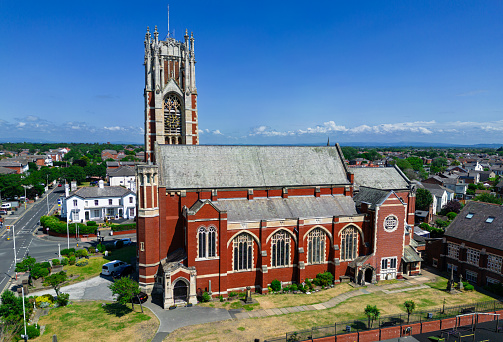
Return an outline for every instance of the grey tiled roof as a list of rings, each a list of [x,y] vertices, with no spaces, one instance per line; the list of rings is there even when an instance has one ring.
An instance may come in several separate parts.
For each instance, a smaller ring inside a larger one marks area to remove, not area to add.
[[[407,189],[410,182],[400,170],[394,167],[380,167],[376,168],[362,167],[363,168],[358,167],[350,169],[354,174],[354,180],[356,185],[385,190],[390,190]]]
[[[16,172],[15,170],[0,166],[0,174],[15,174]]]
[[[416,251],[410,246],[406,246],[404,247],[404,251],[403,260],[406,262],[419,262],[423,261]]]
[[[128,189],[118,186],[106,186],[102,188],[95,186],[97,187],[83,187],[74,191],[70,193],[68,198],[74,195],[76,195],[82,198],[89,198],[110,197],[122,197],[130,193],[136,194]]]
[[[160,183],[168,189],[223,188],[238,187],[242,188],[263,187],[279,187],[313,185],[349,184],[346,174],[346,170],[338,151],[337,147],[260,146],[203,146],[181,145],[157,145],[156,150],[157,162],[159,166]]]
[[[445,236],[458,238],[465,241],[469,241],[484,246],[491,247],[496,249],[503,250],[503,206],[499,205],[473,201],[470,201],[463,209],[446,229]],[[495,217],[492,223],[485,222],[489,216]],[[471,219],[465,218],[468,213],[474,214]]]
[[[443,193],[446,192],[450,193],[454,193],[455,192],[442,186],[438,184],[427,183],[423,183],[425,184],[422,184],[424,188],[428,190],[433,195],[437,197],[442,197]]]
[[[131,176],[135,176],[135,170],[133,167],[127,166],[120,166],[119,168],[115,168],[109,169],[107,171],[109,177],[118,177]]]
[[[255,198],[254,200],[240,199],[218,200],[213,204],[223,211],[227,211],[228,219],[229,222],[243,222],[265,220],[278,220],[296,218],[318,218],[338,216],[353,216],[358,215],[355,208],[353,200],[349,197],[345,196],[322,196],[318,197],[306,196],[299,197],[279,198]]]
[[[364,203],[370,204],[370,208],[375,208],[375,206],[382,203],[389,195],[391,191],[382,190],[376,189],[371,188],[361,187],[358,193],[355,194],[354,200],[357,205]]]

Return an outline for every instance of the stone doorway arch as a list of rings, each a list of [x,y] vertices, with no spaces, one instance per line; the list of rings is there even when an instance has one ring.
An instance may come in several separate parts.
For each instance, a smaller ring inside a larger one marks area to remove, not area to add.
[[[364,265],[361,270],[362,274],[361,283],[361,285],[365,285],[365,284],[369,283],[373,284],[376,283],[376,275],[375,268],[370,265]]]
[[[183,278],[178,278],[175,282],[173,288],[173,297],[175,304],[177,303],[188,302],[189,286],[189,284],[187,280]]]

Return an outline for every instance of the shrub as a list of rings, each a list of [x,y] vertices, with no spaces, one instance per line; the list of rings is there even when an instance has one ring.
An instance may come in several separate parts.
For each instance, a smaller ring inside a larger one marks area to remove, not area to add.
[[[219,298],[220,302],[224,302],[224,299],[222,295],[220,295]]]
[[[245,298],[246,297],[246,293],[242,292],[241,291],[238,295],[239,298]]]
[[[199,301],[204,302],[209,302],[211,299],[211,297],[209,293],[207,292],[203,292],[203,293],[200,299],[202,299]]]
[[[68,304],[69,300],[69,294],[67,293],[60,293],[58,297],[56,299],[57,304],[60,306],[66,306]]]
[[[306,286],[302,285],[304,284],[299,284],[298,287],[298,291],[300,291],[304,293],[307,291]]]
[[[52,259],[52,265],[55,266],[60,265],[60,260],[56,258],[54,259]]]
[[[36,297],[35,302],[37,307],[43,308],[51,306],[53,304],[54,300],[53,296],[49,294],[47,294],[40,296]]]
[[[45,277],[49,275],[49,269],[45,267],[41,267],[43,266],[40,264],[35,264],[31,270],[30,272],[30,276],[35,279],[37,279],[41,277]]]
[[[40,328],[38,324],[33,324],[35,325],[30,325],[26,326],[26,334],[28,335],[29,339],[33,339],[40,336]]]
[[[78,261],[77,261],[75,265],[79,267],[83,267],[88,265],[88,260],[86,259],[82,259]]]
[[[317,286],[327,286],[333,283],[334,281],[334,276],[332,273],[328,272],[322,272],[324,273],[319,273],[315,276],[317,277],[313,279],[313,283]]]
[[[60,254],[64,256],[68,256],[72,254],[75,254],[75,248],[71,248],[69,249],[65,249],[61,250]]]
[[[457,215],[457,214],[453,212],[448,212],[446,216],[448,217],[448,219],[452,221]]]
[[[463,282],[463,286],[464,290],[469,291],[470,291],[474,290],[474,286],[467,282]]]
[[[298,291],[298,286],[296,284],[292,284],[290,287],[290,291]]]
[[[228,296],[230,297],[234,297],[238,295],[238,293],[233,291],[229,292]]]
[[[123,231],[130,230],[136,230],[136,224],[134,223],[130,224],[128,224],[112,225],[111,228],[113,232]]]
[[[273,291],[278,292],[281,290],[281,282],[279,280],[275,279],[271,282],[271,287]]]
[[[18,272],[24,272],[28,271],[35,265],[36,261],[36,259],[32,257],[26,256],[20,263],[16,263],[15,271]]]
[[[76,261],[76,257],[75,256],[71,256],[69,259],[69,265],[75,265]]]
[[[79,258],[86,257],[88,256],[88,253],[86,249],[80,249],[75,252],[75,256]]]
[[[97,226],[97,223],[94,221],[88,221],[87,224],[87,226]]]
[[[94,247],[89,247],[88,250],[89,253],[96,253],[96,248]]]
[[[98,246],[96,247],[99,252],[102,253],[105,251],[106,251],[106,249],[105,245],[104,245],[100,243],[101,244],[96,245]]]
[[[68,258],[64,257],[61,259],[61,265],[65,266],[68,265],[69,261]]]

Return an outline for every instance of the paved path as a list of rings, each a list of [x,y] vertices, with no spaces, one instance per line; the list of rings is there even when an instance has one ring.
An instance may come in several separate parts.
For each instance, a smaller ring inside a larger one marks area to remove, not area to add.
[[[70,285],[62,287],[60,291],[64,293],[70,293],[70,300],[103,300],[112,301],[113,297],[112,293],[108,286],[111,282],[111,280],[98,276],[85,281]],[[52,289],[48,290],[40,291],[28,294],[31,296],[39,296],[45,294],[50,294],[55,295],[55,291]]]

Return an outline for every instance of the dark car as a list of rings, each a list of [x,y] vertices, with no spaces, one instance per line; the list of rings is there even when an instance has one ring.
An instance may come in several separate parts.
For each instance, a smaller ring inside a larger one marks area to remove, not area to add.
[[[125,264],[127,265],[123,265],[116,269],[112,274],[113,278],[121,278],[128,275],[132,274],[133,270],[133,268],[131,265]]]
[[[148,300],[148,295],[144,292],[140,292],[137,296],[133,297],[133,303],[136,304],[142,304]]]

